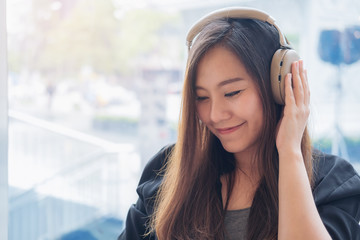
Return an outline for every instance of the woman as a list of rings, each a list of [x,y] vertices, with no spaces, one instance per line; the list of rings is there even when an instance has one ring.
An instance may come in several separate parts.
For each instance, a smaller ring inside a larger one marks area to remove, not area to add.
[[[174,146],[165,147],[146,166],[137,189],[140,198],[129,210],[125,229],[118,239],[308,239],[360,239],[360,178],[349,163],[337,157],[312,151],[307,126],[310,96],[306,73],[301,59],[292,63],[290,73],[285,76],[285,105],[279,105],[273,99],[270,80],[270,65],[274,53],[280,48],[281,36],[275,26],[256,19],[231,18],[219,16],[204,24],[189,51],[182,101],[182,108],[177,141]]]

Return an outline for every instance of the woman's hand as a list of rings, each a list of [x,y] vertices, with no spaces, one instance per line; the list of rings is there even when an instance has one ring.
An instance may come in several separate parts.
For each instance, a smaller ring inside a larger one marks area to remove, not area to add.
[[[285,105],[282,118],[279,122],[276,143],[279,155],[279,213],[278,240],[284,240],[291,239],[295,240],[300,239],[306,239],[327,240],[331,238],[319,216],[313,197],[311,187],[306,170],[301,150],[301,142],[305,128],[307,124],[309,113],[309,106],[310,96],[306,72],[303,68],[303,62],[301,60],[292,64],[292,78],[290,73],[285,80]]]
[[[307,74],[303,66],[303,61],[301,60],[292,63],[292,74],[288,74],[285,79],[285,105],[282,117],[281,118],[277,127],[276,145],[279,153],[289,151],[289,150],[301,153],[301,141],[307,122],[310,111],[309,105],[310,99],[310,93],[307,78]]]

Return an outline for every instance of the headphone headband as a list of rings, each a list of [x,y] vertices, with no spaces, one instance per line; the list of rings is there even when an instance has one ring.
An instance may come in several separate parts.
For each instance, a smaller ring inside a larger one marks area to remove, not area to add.
[[[270,82],[274,99],[276,103],[281,104],[285,104],[285,100],[284,96],[285,90],[285,76],[291,72],[291,66],[293,62],[299,60],[300,58],[296,51],[291,48],[286,40],[279,27],[275,23],[275,19],[266,13],[262,11],[255,9],[251,8],[233,7],[218,10],[210,13],[206,15],[196,22],[190,29],[188,33],[186,39],[189,52],[194,39],[204,28],[208,24],[216,19],[226,18],[249,19],[256,19],[261,21],[266,22],[273,26],[277,29],[279,36],[280,47],[274,54],[271,61],[270,74]]]
[[[287,42],[279,27],[275,23],[275,19],[266,13],[262,11],[253,8],[237,7],[228,7],[230,8],[225,8],[214,11],[204,16],[193,25],[190,29],[187,35],[186,41],[189,51],[192,44],[193,39],[202,31],[204,27],[215,19],[226,18],[256,19],[265,22],[267,22],[272,25],[278,30],[280,42],[280,46],[286,47],[288,46]]]

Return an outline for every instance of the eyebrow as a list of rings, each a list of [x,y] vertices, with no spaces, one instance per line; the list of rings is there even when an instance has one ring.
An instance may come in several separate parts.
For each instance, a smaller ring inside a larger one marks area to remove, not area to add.
[[[245,79],[241,78],[230,78],[232,79],[228,79],[223,81],[218,84],[218,87],[221,87],[225,85],[230,84],[234,82],[242,81]]]
[[[246,80],[242,78],[236,77],[237,78],[233,78],[225,80],[219,83],[218,82],[218,87],[221,87],[226,85],[229,84],[236,82]],[[200,86],[196,86],[196,89],[204,89],[204,88]]]

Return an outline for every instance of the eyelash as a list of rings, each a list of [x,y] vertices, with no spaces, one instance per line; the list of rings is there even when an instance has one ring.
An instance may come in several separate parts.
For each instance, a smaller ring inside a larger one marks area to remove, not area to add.
[[[233,92],[227,93],[223,96],[228,97],[232,97],[240,93],[242,90],[238,90]],[[204,97],[198,96],[196,98],[197,101],[203,101],[207,99],[208,99],[208,97]]]
[[[200,96],[196,97],[196,100],[199,101],[203,101],[207,99],[209,97],[201,97]]]
[[[236,95],[240,93],[241,91],[242,90],[239,90],[225,94],[225,97],[231,97]]]

